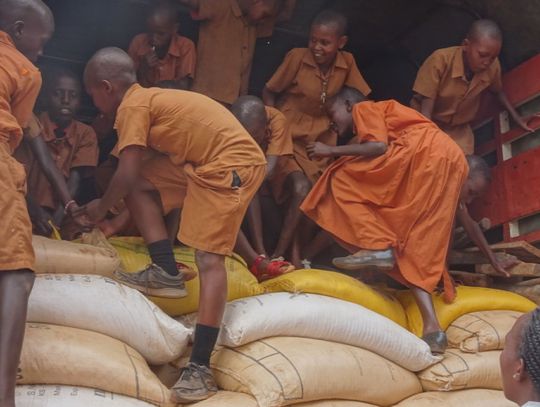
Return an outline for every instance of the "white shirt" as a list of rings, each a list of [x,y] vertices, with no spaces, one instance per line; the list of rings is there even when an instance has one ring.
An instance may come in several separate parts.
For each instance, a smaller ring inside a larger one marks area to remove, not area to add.
[[[540,407],[540,402],[527,402],[526,404],[521,407]]]

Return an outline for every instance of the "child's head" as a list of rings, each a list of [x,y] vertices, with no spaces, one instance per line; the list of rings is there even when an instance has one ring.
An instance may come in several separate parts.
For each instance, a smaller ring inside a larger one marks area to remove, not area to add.
[[[54,18],[50,9],[40,0],[0,0],[0,30],[7,32],[10,36],[18,50],[31,61],[35,62],[41,54],[46,43],[51,37],[54,31]]]
[[[346,35],[348,23],[346,17],[342,14],[338,12],[330,10],[326,10],[319,13],[315,18],[311,26],[309,44],[309,48],[317,64],[322,67],[329,67],[334,61],[339,50],[343,48],[346,44],[348,39]]]
[[[283,1],[284,0],[240,0],[239,3],[241,8],[243,12],[250,24],[255,25],[260,23],[276,14],[278,9]]]
[[[352,110],[354,105],[367,100],[365,96],[358,90],[350,87],[344,86],[338,94],[328,100],[325,105],[326,110],[334,129],[340,137],[345,136],[352,132],[353,126]]]
[[[475,155],[467,155],[467,160],[469,168],[469,172],[468,177],[462,188],[460,198],[464,203],[468,204],[485,193],[491,181],[491,172],[489,166],[483,158]]]
[[[529,401],[540,401],[540,307],[535,310],[519,318],[511,330],[506,337],[505,347],[500,357],[500,362],[503,386],[505,396],[510,400],[521,405]]]
[[[473,23],[463,44],[464,53],[466,66],[474,73],[479,73],[484,71],[489,68],[494,61],[499,56],[502,45],[502,33],[498,25],[494,21],[483,19]]]
[[[179,12],[176,6],[168,2],[163,2],[153,9],[147,20],[147,25],[149,40],[150,44],[158,50],[168,50],[173,35],[177,33],[179,28]]]
[[[238,120],[253,138],[261,147],[265,146],[268,141],[267,115],[264,104],[261,99],[254,96],[240,96],[231,107],[231,111]]]
[[[121,102],[125,93],[129,87],[136,83],[136,75],[133,61],[126,52],[119,48],[109,47],[97,51],[87,64],[84,73],[84,81],[85,89],[92,98],[95,106],[104,114],[108,116],[113,116]]]
[[[79,78],[70,70],[60,67],[55,67],[47,71],[45,75],[44,86],[44,100],[46,104],[47,111],[52,121],[61,127],[69,125],[80,107],[81,93],[81,84]]]

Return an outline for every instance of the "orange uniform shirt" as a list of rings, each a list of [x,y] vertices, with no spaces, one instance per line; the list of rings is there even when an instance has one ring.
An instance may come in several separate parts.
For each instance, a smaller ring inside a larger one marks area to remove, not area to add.
[[[467,80],[464,67],[463,50],[461,46],[436,50],[424,63],[419,70],[412,90],[417,94],[434,100],[435,104],[432,116],[432,120],[441,127],[441,129],[451,135],[467,154],[472,154],[474,150],[474,136],[468,124],[474,120],[478,110],[482,93],[486,90],[497,92],[502,91],[501,67],[497,58],[487,70],[475,75],[471,81]],[[416,110],[420,109],[420,99],[414,96],[411,104]]]
[[[462,186],[468,176],[468,165],[463,153],[456,144],[433,123],[416,111],[394,101],[370,102],[355,104],[352,114],[359,142],[382,142],[388,146],[386,153],[379,157],[342,157],[330,166],[316,184],[301,206],[304,212],[352,252],[360,249],[379,250],[394,249],[398,268],[391,274],[401,282],[433,292],[443,278],[449,299],[453,296],[451,280],[446,267],[446,258]]]
[[[238,4],[237,0],[200,0],[199,11],[193,16],[197,19],[201,20],[197,47],[198,61],[193,89],[225,104],[232,104],[239,96],[247,94],[256,40],[256,27],[246,21]]]
[[[31,240],[32,236],[32,227],[29,217],[24,196],[26,188],[24,168],[11,155],[22,139],[23,130],[28,124],[32,115],[32,111],[41,86],[41,75],[35,66],[17,50],[13,42],[7,33],[0,31],[0,174],[0,210],[2,226],[0,230],[0,271],[9,270],[32,269],[34,264],[34,254]]]
[[[188,38],[175,34],[172,39],[168,52],[164,58],[159,61],[159,66],[145,73],[141,68],[141,62],[146,54],[152,51],[150,40],[148,34],[143,33],[135,36],[129,47],[128,53],[134,61],[137,71],[137,75],[140,85],[147,87],[155,86],[162,81],[176,81],[188,77],[193,78],[195,74],[196,60],[196,51],[194,43]]]
[[[293,146],[291,133],[285,116],[278,110],[267,105],[265,108],[267,116],[267,127],[269,134],[268,144],[265,150],[266,156],[285,156],[293,154]]]
[[[67,180],[72,169],[83,167],[96,167],[98,158],[98,147],[96,134],[90,126],[75,120],[62,132],[62,137],[57,137],[58,128],[50,119],[48,114],[44,112],[38,116],[43,128],[42,136],[57,167]],[[60,202],[56,197],[51,185],[45,175],[30,148],[26,143],[22,143],[15,153],[15,157],[25,166],[28,180],[28,192],[38,205],[54,210],[59,206]]]

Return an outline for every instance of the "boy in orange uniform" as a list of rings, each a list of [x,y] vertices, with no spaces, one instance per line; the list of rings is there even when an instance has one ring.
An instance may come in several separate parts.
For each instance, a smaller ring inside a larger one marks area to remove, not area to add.
[[[424,63],[419,70],[413,89],[414,95],[410,105],[429,119],[433,120],[443,131],[451,136],[466,154],[472,154],[474,150],[474,135],[470,126],[477,113],[482,93],[487,90],[496,94],[500,102],[509,112],[519,126],[528,131],[532,131],[511,105],[502,90],[501,69],[498,57],[500,53],[502,44],[502,34],[497,24],[489,20],[477,20],[471,27],[466,39],[461,46],[436,50]]]
[[[147,22],[148,32],[137,35],[131,42],[128,53],[134,61],[137,71],[137,76],[140,84],[145,87],[153,86],[170,88],[185,89],[190,89],[195,74],[196,58],[196,51],[194,43],[189,39],[178,34],[179,24],[179,13],[175,6],[167,2],[157,6],[150,15]]]
[[[248,94],[249,80],[257,35],[256,28],[257,24],[272,16],[283,0],[176,0],[193,10],[194,18],[201,21],[199,31],[199,37],[197,47],[198,61],[193,90],[206,95],[226,105],[231,105],[239,96]]]
[[[74,119],[80,105],[81,85],[75,74],[65,69],[57,68],[45,76],[45,100],[47,110],[39,115],[42,131],[39,137],[29,138],[16,149],[15,157],[25,166],[28,180],[28,191],[27,198],[30,215],[36,232],[47,236],[51,233],[49,221],[62,229],[65,215],[64,206],[80,193],[81,181],[91,175],[91,170],[97,165],[98,151],[97,140],[94,130],[89,126]],[[57,168],[61,174],[60,182],[52,175]],[[68,191],[65,199],[62,193],[62,188]],[[44,155],[49,155],[52,159],[48,160]]]
[[[54,30],[54,21],[51,11],[41,0],[0,0],[0,173],[0,212],[2,216],[2,226],[0,230],[0,329],[0,406],[5,407],[15,407],[15,387],[17,370],[24,336],[28,298],[33,284],[34,253],[32,246],[32,227],[28,214],[25,201],[25,170],[11,155],[22,139],[23,131],[29,124],[33,108],[41,86],[41,75],[33,64],[41,54],[44,45],[50,38]]]
[[[242,96],[231,106],[231,111],[266,154],[267,163],[266,180],[272,178],[279,160],[293,154],[292,140],[287,121],[283,114],[273,107],[265,107],[261,99],[254,96]],[[261,208],[258,193],[250,204],[247,217],[252,244],[247,238],[244,233],[240,230],[235,248],[235,252],[241,255],[248,265],[252,273],[261,281],[292,271],[294,267],[288,262],[278,259],[270,259],[264,246]]]
[[[130,57],[119,48],[104,48],[92,57],[85,70],[85,86],[99,110],[106,115],[116,115],[119,157],[118,168],[102,198],[87,205],[84,210],[94,223],[103,220],[109,209],[123,198],[147,245],[153,262],[140,272],[135,274],[117,273],[117,280],[148,294],[175,298],[185,296],[184,276],[178,272],[165,225],[162,206],[172,208],[183,207],[178,239],[197,250],[195,255],[201,285],[199,310],[193,350],[190,362],[173,388],[173,401],[177,403],[189,403],[207,398],[216,392],[217,388],[209,367],[209,359],[217,339],[227,296],[227,278],[223,257],[232,253],[241,223],[250,201],[257,191],[264,177],[266,165],[265,157],[258,145],[225,107],[203,95],[185,91],[153,88],[146,89],[137,84],[134,66]],[[162,154],[143,162],[146,150],[154,150]]]
[[[276,175],[272,181],[272,189],[277,202],[283,204],[291,194],[284,225],[284,229],[273,256],[282,257],[290,247],[301,218],[299,207],[313,184],[329,164],[329,160],[310,160],[305,149],[309,142],[320,141],[334,145],[338,142],[336,135],[330,128],[330,122],[323,107],[327,99],[335,95],[345,85],[355,88],[367,96],[371,91],[358,69],[352,54],[340,50],[347,44],[347,20],[342,14],[332,11],[322,11],[312,23],[309,47],[290,50],[282,64],[263,89],[263,99],[266,105],[277,107],[288,119],[294,143],[294,157],[280,163]],[[297,248],[293,250],[292,261],[298,267],[300,260]]]
[[[354,255],[334,260],[334,264],[342,269],[357,270],[375,265],[387,270],[392,277],[410,287],[420,308],[424,323],[423,339],[429,344],[433,353],[443,353],[447,345],[446,337],[439,324],[433,306],[431,294],[442,280],[444,284],[446,301],[454,300],[455,292],[445,263],[456,214],[458,219],[501,274],[508,276],[505,267],[511,264],[502,264],[493,255],[479,227],[469,216],[466,205],[485,190],[490,179],[489,169],[481,158],[473,156],[466,158],[459,146],[430,121],[417,112],[394,101],[369,102],[355,89],[345,88],[340,94],[328,102],[328,113],[341,136],[353,132],[357,136],[347,145],[335,147],[316,142],[308,148],[312,157],[342,157],[332,164],[324,173],[301,206],[302,211]]]

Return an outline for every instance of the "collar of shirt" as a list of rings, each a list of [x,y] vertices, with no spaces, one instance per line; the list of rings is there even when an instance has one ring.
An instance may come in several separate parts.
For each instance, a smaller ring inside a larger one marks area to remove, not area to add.
[[[75,129],[75,121],[73,120],[70,125],[63,130],[65,136],[61,138],[56,137],[55,131],[60,128],[55,124],[50,118],[47,112],[43,112],[40,116],[40,121],[42,124],[44,130],[42,134],[43,139],[48,143],[53,143],[66,142],[72,146],[74,145]]]
[[[13,48],[17,48],[16,47],[12,39],[8,33],[0,30],[0,42]]]
[[[181,52],[179,43],[180,41],[180,37],[178,34],[174,34],[171,39],[171,42],[169,47],[168,54],[171,55],[175,57],[179,57],[181,56]]]
[[[237,0],[230,0],[231,7],[234,15],[236,17],[241,18],[245,25],[248,25],[248,23],[239,5]]]
[[[469,82],[466,77],[465,72],[464,62],[463,55],[463,47],[459,45],[456,49],[453,60],[452,78],[462,78],[464,81]],[[490,82],[490,77],[489,73],[494,63],[484,71],[476,74],[474,74],[473,78],[470,83],[478,81],[485,82]]]
[[[315,68],[317,71],[317,75],[320,76],[320,72],[319,67],[316,62],[311,51],[307,48],[302,61],[302,63],[311,67]],[[333,70],[337,68],[342,69],[348,69],[348,66],[346,62],[342,52],[338,51],[336,58],[333,65],[330,70],[330,74],[327,76],[331,76]]]

